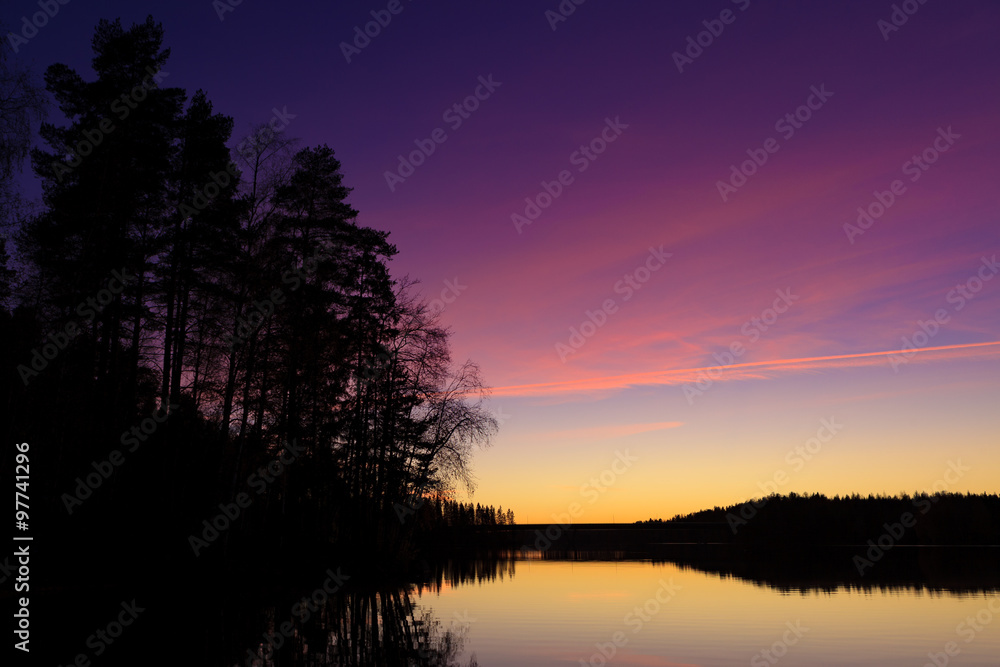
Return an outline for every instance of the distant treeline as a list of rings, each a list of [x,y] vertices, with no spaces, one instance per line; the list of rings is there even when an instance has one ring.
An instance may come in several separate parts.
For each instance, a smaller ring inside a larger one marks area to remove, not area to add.
[[[509,509],[504,511],[502,507],[484,506],[479,504],[465,503],[447,499],[440,496],[434,496],[429,498],[418,500],[407,505],[397,505],[396,511],[402,520],[415,513],[417,522],[423,527],[433,528],[446,527],[495,526],[515,525],[515,513]]]
[[[852,495],[828,497],[822,494],[802,495],[791,493],[787,495],[771,495],[737,504],[675,516],[666,522],[659,518],[635,523],[644,525],[698,523],[725,523],[736,541],[757,542],[801,542],[819,544],[862,544],[888,534],[894,544],[1000,544],[1000,494],[921,493],[893,495]]]

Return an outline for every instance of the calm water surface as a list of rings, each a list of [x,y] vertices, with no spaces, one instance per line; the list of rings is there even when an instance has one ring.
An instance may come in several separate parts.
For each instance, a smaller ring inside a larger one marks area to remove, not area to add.
[[[32,617],[36,632],[32,658],[39,664],[70,665],[82,655],[96,665],[176,664],[259,667],[382,666],[484,667],[581,666],[777,665],[1000,666],[1000,548],[897,548],[861,577],[851,562],[857,547],[814,550],[810,555],[790,546],[763,551],[675,545],[651,553],[587,553],[485,552],[474,557],[429,559],[405,575],[394,571],[368,577],[344,564],[346,583],[328,596],[322,591],[330,569],[312,566],[263,578],[238,573],[213,581],[120,584],[119,588],[40,592]],[[122,602],[135,600],[144,611],[112,644],[95,646],[91,635],[118,617]],[[302,609],[307,597],[316,601],[307,614]]]
[[[935,591],[919,585],[865,589],[830,586],[830,590],[781,590],[766,584],[667,563],[644,561],[593,561],[518,559],[484,580],[413,588],[411,593],[416,609],[431,612],[441,625],[463,636],[462,665],[474,654],[481,666],[606,665],[661,667],[684,665],[917,665],[944,665],[1000,665],[1000,594],[995,590]]]

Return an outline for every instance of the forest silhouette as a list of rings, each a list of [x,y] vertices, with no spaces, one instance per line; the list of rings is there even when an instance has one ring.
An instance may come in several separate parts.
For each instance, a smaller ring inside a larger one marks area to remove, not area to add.
[[[414,511],[432,497],[443,522],[462,524],[513,522],[512,512],[454,503],[455,491],[474,488],[469,459],[476,447],[487,446],[499,426],[484,404],[488,393],[475,362],[453,363],[448,332],[418,294],[414,280],[391,278],[388,264],[397,251],[387,233],[358,225],[338,159],[327,145],[301,149],[274,123],[259,125],[231,151],[233,119],[216,112],[206,94],[171,87],[162,27],[151,18],[126,30],[119,21],[101,21],[93,35],[93,81],[61,64],[50,65],[43,80],[69,124],[41,123],[40,134],[47,147],[31,150],[31,163],[43,186],[43,206],[14,219],[19,258],[13,269],[5,266],[1,346],[7,369],[2,388],[7,437],[38,444],[31,452],[36,519],[62,545],[102,545],[101,568],[134,568],[144,552],[170,553],[187,562],[192,558],[273,566],[309,553],[375,568],[407,560],[416,549]],[[38,109],[23,109],[31,121]]]
[[[901,494],[893,496],[873,494],[854,494],[830,498],[822,494],[803,495],[792,492],[786,495],[775,494],[724,507],[717,507],[683,515],[676,515],[668,522],[677,525],[711,523],[728,526],[727,534],[733,542],[767,544],[863,544],[887,531],[887,525],[892,528],[893,544],[905,545],[1000,545],[1000,494],[925,493]],[[651,519],[637,524],[648,526],[663,525],[663,520]]]

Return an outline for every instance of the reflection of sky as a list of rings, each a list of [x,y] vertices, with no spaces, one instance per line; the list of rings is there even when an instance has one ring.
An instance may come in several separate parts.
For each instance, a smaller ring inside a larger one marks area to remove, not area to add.
[[[958,634],[955,629],[968,616],[976,616],[992,599],[994,608],[1000,609],[1000,599],[995,595],[961,595],[918,593],[910,589],[887,592],[783,593],[737,579],[727,579],[693,570],[682,570],[671,564],[537,561],[518,563],[514,578],[444,589],[440,595],[423,595],[416,603],[432,610],[445,627],[468,627],[467,652],[474,651],[480,664],[525,665],[578,665],[611,641],[617,631],[625,636],[610,664],[649,667],[750,664],[754,657],[783,639],[791,624],[803,635],[787,649],[782,665],[921,665],[927,661],[927,653],[943,651],[947,642],[957,642],[961,652],[955,664],[986,665],[1000,652],[1000,628],[995,620],[980,632]]]
[[[464,287],[441,316],[454,331],[454,358],[477,360],[497,394],[492,406],[508,415],[493,449],[477,456],[478,502],[513,507],[519,520],[543,520],[581,498],[576,489],[610,465],[618,449],[629,448],[642,459],[585,509],[586,521],[628,521],[742,500],[785,464],[784,454],[816,433],[821,418],[836,416],[846,427],[781,489],[832,493],[915,490],[930,485],[954,456],[973,466],[955,490],[996,490],[1000,461],[996,446],[998,346],[968,346],[1000,340],[1000,280],[987,282],[971,300],[956,293],[1000,247],[997,223],[999,7],[984,0],[928,3],[886,42],[875,24],[892,10],[870,2],[794,3],[762,0],[735,14],[735,21],[680,75],[670,57],[718,11],[669,3],[586,3],[552,32],[540,4],[410,4],[348,65],[337,45],[368,17],[369,8],[288,1],[280,8],[244,2],[219,22],[210,3],[181,3],[158,10],[172,51],[167,84],[206,90],[217,110],[235,116],[237,133],[268,119],[274,106],[295,115],[286,131],[310,145],[326,142],[338,152],[362,224],[389,230],[400,251],[393,271],[420,278],[427,299],[437,298],[455,278]],[[101,15],[141,21],[147,10],[116,0],[94,5],[70,3],[19,54],[39,67],[62,60],[85,72],[91,29]],[[439,126],[448,138],[392,193],[384,174]],[[780,148],[723,203],[716,183],[772,136]],[[894,372],[883,353],[900,349],[941,308],[948,319],[923,344],[944,349],[915,356]],[[565,169],[574,180],[520,235],[510,219]],[[850,240],[843,227],[899,179],[906,188],[868,230]],[[501,86],[454,130],[442,114],[491,74]],[[736,342],[743,346],[737,364],[689,403],[682,391]],[[571,155],[600,134],[608,117],[629,126],[583,172]],[[814,85],[834,93],[790,138],[775,123],[807,101]],[[904,163],[934,144],[942,127],[960,136],[917,180]],[[555,350],[611,298],[614,310],[563,363]],[[622,286],[660,246],[672,255],[636,289]],[[781,289],[797,297],[782,314],[768,313]],[[8,23],[36,6],[17,0]]]

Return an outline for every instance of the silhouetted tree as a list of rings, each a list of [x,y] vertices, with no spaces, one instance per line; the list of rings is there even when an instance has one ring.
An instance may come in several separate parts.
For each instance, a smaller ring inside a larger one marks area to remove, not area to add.
[[[26,66],[14,60],[9,50],[0,48],[0,230],[15,220],[19,202],[18,192],[14,180],[29,152],[32,134],[32,125],[45,117],[47,104],[43,89]],[[0,291],[0,300],[6,299],[6,294]],[[8,33],[0,25],[0,34]]]
[[[39,459],[51,474],[41,483],[63,521],[74,484],[157,408],[171,413],[139,441],[151,443],[127,460],[89,504],[120,511],[152,541],[169,528],[200,533],[205,517],[246,491],[255,498],[221,538],[220,558],[309,552],[295,548],[351,544],[354,552],[408,557],[423,530],[445,525],[496,525],[501,512],[443,499],[456,487],[475,488],[469,461],[476,447],[487,446],[499,426],[484,404],[489,392],[473,362],[451,363],[448,335],[408,280],[394,281],[388,266],[396,251],[385,232],[358,225],[335,151],[324,145],[292,152],[292,139],[256,132],[230,152],[231,119],[216,112],[206,94],[161,86],[169,50],[162,47],[163,29],[151,18],[125,30],[119,21],[101,21],[94,32],[92,82],[63,64],[49,66],[44,79],[68,123],[39,127],[47,149],[32,151],[32,164],[44,187],[43,210],[22,223],[18,239],[26,270],[17,290],[18,312],[4,314],[4,355],[25,370],[5,379],[2,396],[16,415],[9,428],[47,443]],[[297,457],[259,491],[249,481],[290,444]],[[94,539],[109,527],[74,517],[64,539]],[[58,354],[39,369],[27,364],[41,347],[59,342]],[[0,241],[0,299],[8,280]],[[395,507],[414,507],[414,521],[400,521]],[[139,537],[115,533],[123,545]],[[151,487],[164,492],[146,499]]]
[[[51,149],[33,151],[34,169],[43,182],[45,211],[28,223],[19,244],[38,272],[39,284],[46,286],[45,302],[55,309],[48,314],[52,324],[81,316],[76,307],[83,295],[101,294],[112,283],[108,301],[84,311],[82,341],[93,349],[95,386],[92,391],[108,409],[132,413],[137,390],[137,372],[147,334],[151,334],[148,283],[151,266],[160,251],[158,241],[174,205],[170,195],[185,92],[176,88],[160,89],[157,83],[170,50],[161,50],[162,27],[150,19],[125,31],[119,22],[100,21],[93,40],[95,81],[88,82],[66,65],[51,65],[45,73],[46,85],[71,123],[65,127],[44,123],[39,133]]]

